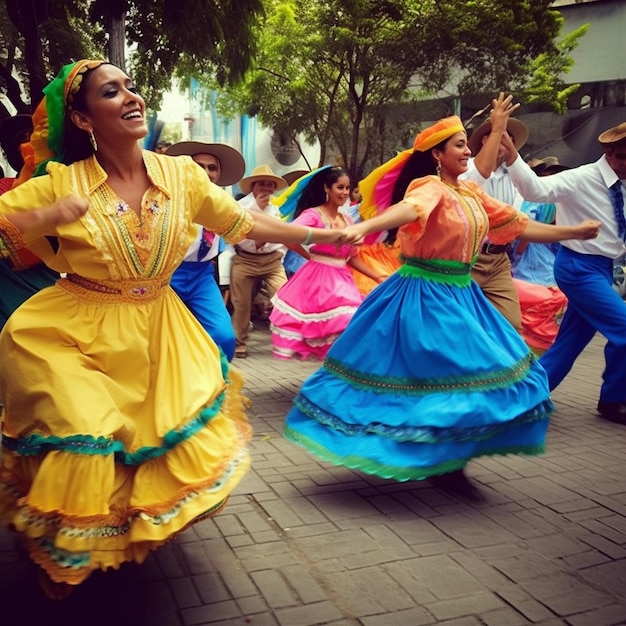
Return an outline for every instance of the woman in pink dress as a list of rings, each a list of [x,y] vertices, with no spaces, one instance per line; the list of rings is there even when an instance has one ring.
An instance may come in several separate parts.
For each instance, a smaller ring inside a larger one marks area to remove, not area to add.
[[[383,280],[359,259],[357,247],[350,245],[343,246],[314,244],[306,247],[306,242],[304,246],[296,246],[291,248],[309,259],[272,298],[273,309],[270,318],[270,327],[272,334],[273,353],[277,358],[286,359],[294,357],[323,359],[333,342],[345,328],[363,299],[355,283],[351,270],[351,266],[378,282]],[[341,210],[350,197],[350,179],[346,171],[338,167],[325,166],[298,180],[279,201],[283,215],[301,225],[320,228],[342,228],[353,223],[348,213]]]

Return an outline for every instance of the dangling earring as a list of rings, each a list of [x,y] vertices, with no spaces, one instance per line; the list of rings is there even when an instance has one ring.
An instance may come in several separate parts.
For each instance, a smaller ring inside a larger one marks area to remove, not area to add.
[[[436,160],[436,173],[437,177],[441,178],[441,168],[440,161],[438,160]]]
[[[90,142],[94,150],[94,152],[97,152],[98,148],[97,142],[95,136],[92,129],[88,132]]]

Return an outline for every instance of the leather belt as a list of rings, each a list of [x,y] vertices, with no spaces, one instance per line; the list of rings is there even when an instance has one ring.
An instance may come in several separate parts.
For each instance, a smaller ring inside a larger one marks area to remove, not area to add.
[[[507,245],[497,245],[490,242],[487,242],[482,245],[480,252],[483,254],[490,254],[492,255],[504,253],[507,251],[508,247]]]
[[[250,252],[239,247],[239,246],[235,245],[234,248],[236,253],[251,256],[260,256],[272,254],[277,251],[263,252]]]

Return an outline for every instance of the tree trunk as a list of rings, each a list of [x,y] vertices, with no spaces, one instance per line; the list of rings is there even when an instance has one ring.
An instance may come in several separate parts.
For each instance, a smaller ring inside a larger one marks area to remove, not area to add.
[[[43,88],[48,84],[43,56],[39,30],[39,22],[43,17],[38,10],[45,10],[45,6],[35,0],[7,0],[6,5],[8,14],[15,27],[22,35],[24,39],[24,58],[28,71],[30,85],[31,107],[33,111],[43,96]]]
[[[109,61],[124,71],[126,71],[125,64],[125,48],[126,44],[125,17],[125,12],[118,17],[110,17],[108,26],[109,38],[108,52],[109,54]]]

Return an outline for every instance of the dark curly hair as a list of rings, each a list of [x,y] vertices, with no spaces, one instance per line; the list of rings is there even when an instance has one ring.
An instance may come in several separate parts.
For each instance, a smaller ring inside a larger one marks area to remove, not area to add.
[[[318,206],[326,202],[326,196],[325,187],[330,188],[337,180],[343,176],[349,176],[348,172],[344,169],[338,166],[325,169],[312,176],[296,204],[296,208],[294,212],[294,219],[298,217],[305,209]]]

